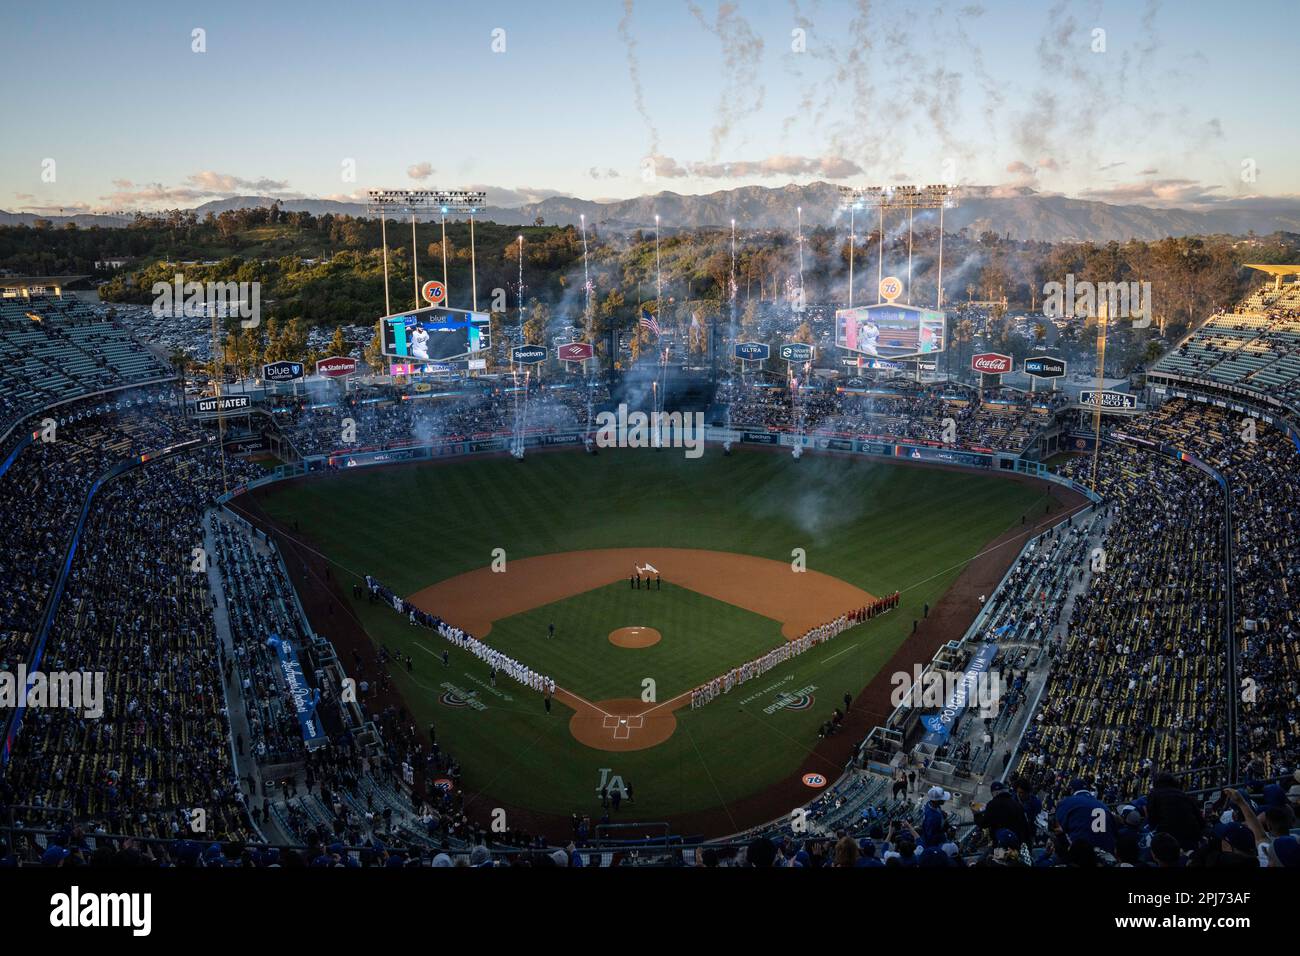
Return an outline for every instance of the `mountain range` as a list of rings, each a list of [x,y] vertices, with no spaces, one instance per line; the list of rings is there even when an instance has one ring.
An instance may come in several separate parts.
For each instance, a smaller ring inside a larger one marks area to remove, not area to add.
[[[1197,209],[1124,205],[1040,193],[1028,188],[963,187],[955,206],[944,211],[945,231],[955,232],[965,228],[977,235],[986,231],[1020,240],[1106,242],[1188,235],[1300,233],[1300,197],[1227,199]],[[540,217],[548,225],[577,225],[581,216],[604,232],[652,228],[657,213],[663,229],[728,228],[733,217],[743,231],[794,227],[800,207],[806,229],[834,223],[847,229],[847,215],[841,212],[839,186],[823,182],[778,187],[746,186],[696,196],[665,192],[623,200],[600,201],[554,196],[535,203],[507,207],[490,205],[478,213],[479,218],[510,225],[531,224]],[[127,216],[80,214],[64,217],[0,211],[0,225],[32,224],[36,219],[48,219],[55,227],[73,221],[80,227],[124,227],[130,220]],[[321,199],[279,200],[282,210],[365,217],[365,204]],[[204,203],[193,209],[199,217],[239,208],[268,207],[278,200],[262,196],[238,196]],[[875,227],[875,214],[865,210],[856,229],[861,235]],[[886,229],[899,228],[901,213],[887,213]],[[938,215],[932,211],[917,213],[918,225]]]

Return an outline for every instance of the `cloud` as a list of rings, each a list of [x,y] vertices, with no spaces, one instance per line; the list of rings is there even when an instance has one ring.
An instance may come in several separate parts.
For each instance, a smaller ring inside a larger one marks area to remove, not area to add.
[[[264,178],[252,180],[228,174],[222,174],[209,170],[204,170],[187,177],[186,183],[194,187],[213,193],[236,193],[250,191],[261,193],[270,193],[281,192],[287,189],[287,181]]]
[[[124,207],[162,205],[174,205],[204,201],[214,196],[213,192],[187,187],[167,187],[160,183],[147,183],[130,186],[99,198],[113,207]]]
[[[1160,170],[1156,167],[1148,167],[1139,171],[1139,175],[1148,176],[1152,175],[1156,175]]]
[[[303,194],[288,191],[288,181],[265,178],[249,179],[229,174],[223,174],[208,169],[187,176],[182,186],[168,186],[158,182],[138,184],[126,179],[113,179],[112,184],[117,188],[115,192],[98,198],[114,208],[146,207],[150,206],[173,207],[183,204],[199,203],[216,198],[224,198],[244,194],[254,194],[283,199],[304,198]]]
[[[691,174],[687,169],[671,157],[653,153],[646,158],[649,162],[656,178],[682,178],[687,177]]]
[[[91,213],[91,208],[88,204],[81,202],[71,202],[61,205],[33,205],[19,207],[17,211],[42,216],[68,216]]]
[[[841,179],[861,174],[865,171],[856,163],[841,156],[809,157],[779,154],[759,160],[742,160],[718,163],[678,163],[674,158],[657,155],[652,157],[655,175],[662,178],[733,179],[813,176],[831,179]]]
[[[1139,204],[1149,206],[1177,206],[1200,205],[1222,202],[1221,186],[1204,184],[1194,180],[1179,178],[1167,178],[1117,184],[1098,188],[1086,189],[1080,192],[1080,198],[1119,204]]]
[[[1058,163],[1053,157],[1047,156],[1039,159],[1036,166],[1040,169],[1044,169],[1055,172],[1060,168]]]
[[[1005,171],[1017,175],[1021,175],[1032,176],[1034,172],[1030,166],[1022,161],[1014,161],[1005,166]]]
[[[435,171],[429,162],[421,162],[407,167],[406,173],[409,178],[421,181],[426,180],[432,176]]]
[[[567,192],[551,189],[522,186],[512,188],[478,184],[470,184],[466,189],[486,192],[488,206],[509,208],[529,204],[538,203],[548,198],[569,196]]]
[[[597,180],[604,178],[608,179],[619,178],[620,174],[615,168],[607,168],[602,171],[599,167],[592,166],[588,171],[589,178]]]

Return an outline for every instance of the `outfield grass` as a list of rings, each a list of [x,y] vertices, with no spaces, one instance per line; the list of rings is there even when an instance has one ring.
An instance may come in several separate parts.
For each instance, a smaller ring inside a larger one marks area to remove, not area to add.
[[[966,562],[1031,509],[1039,514],[1047,497],[1041,489],[995,476],[901,466],[872,459],[810,456],[795,464],[788,455],[741,450],[726,458],[712,447],[697,461],[673,451],[628,450],[591,456],[567,452],[532,455],[524,462],[491,458],[356,471],[258,492],[267,513],[332,559],[343,573],[371,574],[404,595],[491,562],[493,548],[504,548],[509,558],[602,547],[680,547],[730,551],[789,562],[794,547],[806,550],[808,566],[877,594],[903,591],[900,609],[858,627],[698,711],[678,710],[678,731],[659,747],[620,754],[590,749],[572,739],[567,710],[557,703],[547,716],[538,696],[505,680],[490,689],[482,662],[451,647],[451,667],[440,665],[443,643],[385,608],[354,601],[353,610],[372,638],[414,655],[415,672],[394,677],[421,728],[436,719],[440,741],[462,762],[468,789],[547,813],[596,812],[600,768],[610,768],[636,785],[635,819],[652,819],[727,804],[804,770],[836,771],[809,761],[818,729],[846,691],[857,693],[908,636],[923,604],[935,605]],[[694,608],[684,593],[650,612],[671,623],[626,619],[626,596],[617,584],[494,624],[488,643],[514,646],[530,666],[580,681],[608,681],[606,696],[627,696],[641,654],[662,656],[657,675],[672,667],[687,686],[780,643],[779,624],[711,600]],[[659,627],[666,639],[652,649],[632,650],[599,645],[610,629],[631,623]],[[711,645],[697,644],[688,624],[704,613],[728,619],[727,638]],[[763,713],[778,693],[807,688],[817,701],[810,710]],[[488,709],[451,708],[437,702],[445,682],[477,693]],[[551,615],[559,632],[554,642],[544,636]],[[609,662],[581,659],[597,647]],[[660,595],[629,592],[649,605]]]

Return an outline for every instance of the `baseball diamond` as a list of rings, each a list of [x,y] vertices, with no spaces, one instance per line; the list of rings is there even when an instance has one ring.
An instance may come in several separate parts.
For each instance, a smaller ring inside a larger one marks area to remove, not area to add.
[[[697,461],[632,449],[594,456],[556,452],[518,463],[502,456],[367,470],[269,486],[253,495],[258,511],[286,530],[310,568],[324,560],[336,569],[329,585],[319,570],[308,577],[334,597],[304,588],[309,611],[322,600],[344,606],[316,626],[353,632],[416,663],[393,671],[393,686],[420,726],[436,719],[440,737],[462,757],[467,808],[503,806],[540,828],[566,826],[569,814],[591,808],[600,766],[636,781],[635,803],[619,809],[619,821],[666,819],[722,835],[761,821],[788,799],[782,792],[809,771],[837,775],[839,730],[823,735],[830,716],[854,723],[877,716],[832,703],[881,683],[881,670],[928,604],[936,617],[956,580],[1010,555],[1005,547],[979,558],[1004,532],[1021,541],[1021,515],[1065,515],[1046,487],[1000,477],[823,455],[799,464],[760,450],[722,456],[715,447]],[[469,653],[401,613],[342,587],[351,574],[369,574],[408,606],[475,637],[488,651]],[[494,687],[487,652],[556,683],[552,698],[499,673]],[[430,708],[443,679],[477,690],[480,708]],[[375,508],[376,502],[444,502],[435,527],[420,520],[420,508]],[[660,640],[631,649],[612,637],[635,628],[657,631]],[[861,612],[897,591],[897,604],[867,619]],[[693,690],[714,687],[705,706],[693,707]],[[794,642],[824,626],[824,632],[786,657]]]

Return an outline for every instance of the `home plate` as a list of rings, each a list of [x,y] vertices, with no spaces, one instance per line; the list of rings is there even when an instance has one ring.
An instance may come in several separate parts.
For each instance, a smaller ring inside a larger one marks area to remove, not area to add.
[[[602,723],[604,728],[613,730],[613,737],[617,740],[624,740],[629,739],[633,729],[640,729],[644,723],[643,716],[617,717],[613,715],[606,715]]]

